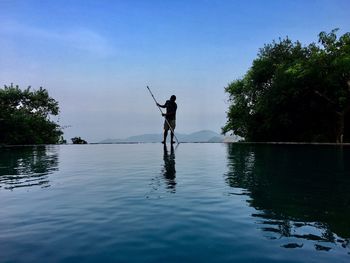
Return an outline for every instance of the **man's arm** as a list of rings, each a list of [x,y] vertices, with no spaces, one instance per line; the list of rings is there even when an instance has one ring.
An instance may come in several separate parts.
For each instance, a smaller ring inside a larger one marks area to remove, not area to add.
[[[169,101],[166,101],[166,103],[163,105],[162,105],[158,103],[157,102],[157,106],[161,107],[162,108],[166,108],[167,107],[167,103]]]
[[[159,105],[161,104],[157,103],[157,106],[162,108],[166,108],[166,107],[165,103],[164,105]]]

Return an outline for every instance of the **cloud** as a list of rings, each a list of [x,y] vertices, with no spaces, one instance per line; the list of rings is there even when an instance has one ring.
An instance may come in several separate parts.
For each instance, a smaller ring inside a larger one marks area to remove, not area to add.
[[[109,55],[113,53],[113,49],[106,38],[93,31],[84,28],[80,28],[73,31],[67,32],[64,35],[63,40],[66,44],[71,46],[77,49],[80,49],[89,52],[105,56]]]
[[[114,49],[112,45],[108,39],[104,36],[88,28],[78,27],[61,30],[35,27],[21,24],[16,22],[8,22],[4,23],[0,30],[0,35],[4,34],[21,38],[28,39],[42,40],[46,41],[52,45],[75,49],[79,51],[86,52],[90,54],[103,57],[112,55],[114,53]]]

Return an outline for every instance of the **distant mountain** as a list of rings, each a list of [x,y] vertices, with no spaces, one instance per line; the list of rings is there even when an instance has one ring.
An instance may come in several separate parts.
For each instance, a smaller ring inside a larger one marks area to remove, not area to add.
[[[177,139],[178,137],[179,142],[191,142],[200,143],[198,142],[207,143],[214,143],[227,142],[238,141],[237,137],[227,136],[223,136],[215,132],[208,130],[204,130],[196,132],[189,134],[182,134],[176,133]],[[162,134],[145,134],[141,135],[132,136],[124,139],[105,139],[97,143],[107,144],[120,143],[153,143],[162,141]]]
[[[201,131],[195,132],[187,135],[183,135],[179,134],[179,136],[177,136],[180,142],[209,142],[212,140],[216,140],[215,143],[218,140],[213,138],[219,138],[223,137],[219,134],[215,132],[208,130],[203,130]]]

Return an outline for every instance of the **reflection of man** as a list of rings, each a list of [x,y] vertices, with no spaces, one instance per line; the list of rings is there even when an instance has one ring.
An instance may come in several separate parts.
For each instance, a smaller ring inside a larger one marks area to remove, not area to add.
[[[175,180],[176,176],[175,163],[175,157],[174,148],[172,144],[171,146],[170,155],[168,152],[166,144],[164,144],[164,153],[163,157],[164,161],[164,167],[163,174],[167,185],[167,189],[172,190],[170,191],[175,192],[176,181]]]

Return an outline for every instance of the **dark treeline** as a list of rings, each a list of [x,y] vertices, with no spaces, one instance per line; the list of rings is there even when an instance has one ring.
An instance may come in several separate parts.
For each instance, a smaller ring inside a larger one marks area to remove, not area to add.
[[[258,56],[253,62],[251,67],[242,79],[238,79],[229,84],[225,89],[229,96],[230,107],[227,113],[227,123],[222,129],[223,133],[232,132],[237,135],[244,137],[246,141],[284,141],[307,142],[350,142],[350,32],[338,37],[336,29],[329,33],[321,32],[319,36],[318,44],[314,43],[304,46],[298,41],[294,42],[287,38],[267,44],[259,51]]]
[[[11,85],[9,86],[4,86],[4,88],[0,89],[0,144],[10,144],[14,145],[25,144],[56,144],[61,140],[63,132],[61,130],[59,125],[50,119],[50,115],[58,115],[59,111],[58,102],[49,96],[47,90],[40,87],[38,90],[33,90],[29,87],[26,89],[22,90],[17,86]]]

